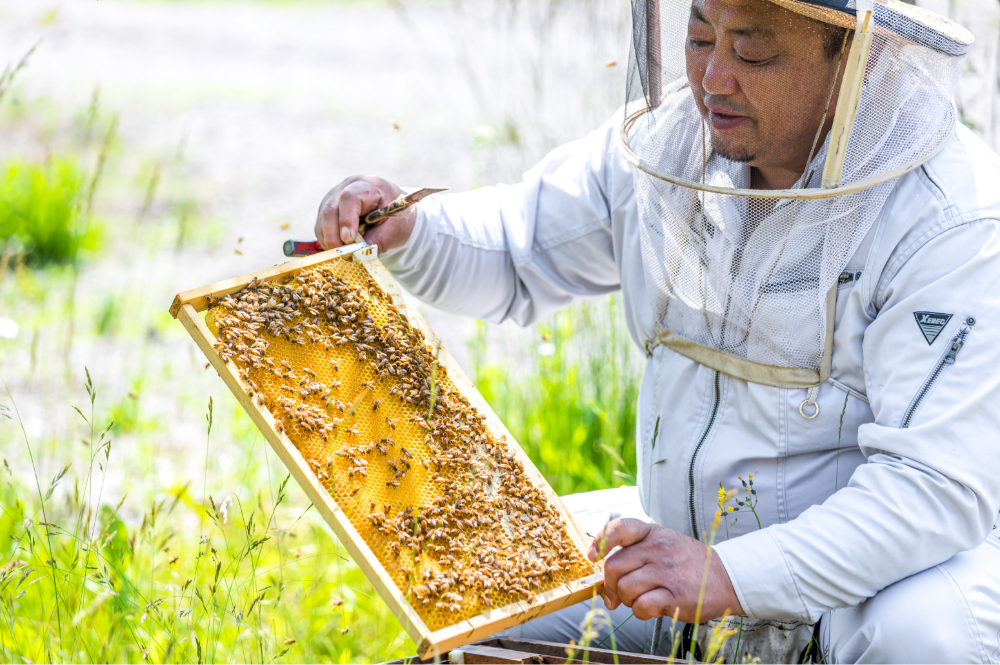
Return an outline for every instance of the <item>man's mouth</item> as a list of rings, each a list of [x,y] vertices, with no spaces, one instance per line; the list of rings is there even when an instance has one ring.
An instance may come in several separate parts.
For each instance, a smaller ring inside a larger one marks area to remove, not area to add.
[[[729,112],[723,109],[717,109],[708,107],[710,121],[713,129],[721,131],[732,129],[741,125],[746,121],[750,119],[747,116]]]

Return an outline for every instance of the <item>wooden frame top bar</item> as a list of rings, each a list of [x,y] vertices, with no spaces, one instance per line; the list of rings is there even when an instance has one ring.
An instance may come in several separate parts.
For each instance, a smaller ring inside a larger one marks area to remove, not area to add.
[[[169,310],[173,318],[177,319],[182,305],[190,303],[198,313],[207,309],[206,296],[221,297],[239,291],[255,279],[262,280],[313,266],[339,256],[346,256],[370,246],[360,242],[318,253],[311,256],[292,260],[264,269],[202,287],[183,292],[175,296]]]

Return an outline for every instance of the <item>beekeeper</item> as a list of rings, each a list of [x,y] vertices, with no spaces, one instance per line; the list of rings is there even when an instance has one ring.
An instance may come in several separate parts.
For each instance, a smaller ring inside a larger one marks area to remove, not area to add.
[[[934,14],[890,0],[634,0],[632,49],[626,107],[595,133],[553,151],[518,184],[434,197],[365,234],[405,288],[436,307],[496,322],[534,323],[581,298],[622,291],[631,336],[648,357],[640,392],[637,427],[638,495],[653,523],[623,518],[606,526],[606,548],[622,547],[606,559],[604,599],[619,647],[649,650],[650,618],[677,616],[682,623],[695,621],[704,564],[710,560],[700,617],[743,616],[742,652],[767,658],[797,658],[815,633],[822,656],[833,661],[966,662],[1000,661],[1000,541],[995,532],[1000,504],[1000,167],[996,155],[959,122],[951,93],[972,39],[965,30]],[[396,199],[400,188],[374,176],[347,178],[323,199],[315,229],[321,245],[332,248],[354,239],[360,215]],[[586,606],[577,606],[527,624],[516,633],[557,641],[578,640]],[[725,521],[709,558],[706,540],[718,512]],[[726,508],[753,496],[757,518]],[[720,507],[719,486],[740,491]],[[752,473],[755,494],[745,493],[740,480]],[[669,651],[671,639],[661,639],[656,652]]]

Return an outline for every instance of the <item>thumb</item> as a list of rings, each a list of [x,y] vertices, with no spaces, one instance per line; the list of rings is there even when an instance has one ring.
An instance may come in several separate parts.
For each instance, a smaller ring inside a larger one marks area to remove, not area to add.
[[[627,547],[643,540],[648,534],[650,530],[650,524],[638,519],[630,518],[626,518],[611,521],[595,538],[588,553],[590,560],[595,561],[606,556],[614,547]]]

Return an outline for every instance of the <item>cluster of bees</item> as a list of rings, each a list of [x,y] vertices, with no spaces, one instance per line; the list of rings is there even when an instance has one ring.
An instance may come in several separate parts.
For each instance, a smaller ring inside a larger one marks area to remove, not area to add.
[[[253,282],[241,291],[210,302],[210,322],[217,330],[216,352],[235,363],[248,395],[267,408],[341,507],[430,628],[446,626],[490,608],[509,604],[594,572],[570,537],[561,516],[527,475],[505,440],[494,435],[484,417],[454,384],[419,330],[412,327],[361,265],[337,259],[274,282]]]

